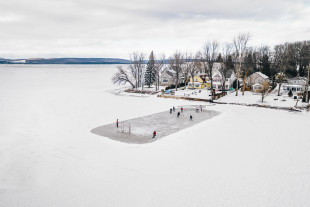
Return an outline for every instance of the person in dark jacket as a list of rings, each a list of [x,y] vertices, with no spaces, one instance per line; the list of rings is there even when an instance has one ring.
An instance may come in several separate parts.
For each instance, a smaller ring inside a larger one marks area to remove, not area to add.
[[[170,115],[172,113],[172,109],[170,107]]]
[[[177,115],[178,119],[180,115],[180,112],[178,112]]]
[[[192,115],[190,115],[190,120],[192,120]]]

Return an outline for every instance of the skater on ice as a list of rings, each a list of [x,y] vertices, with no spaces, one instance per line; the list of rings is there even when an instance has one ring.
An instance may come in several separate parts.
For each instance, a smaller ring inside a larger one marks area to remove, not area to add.
[[[117,118],[116,125],[118,129],[118,125],[119,123]]]
[[[157,137],[156,136],[156,131],[154,130],[152,139],[153,138]]]

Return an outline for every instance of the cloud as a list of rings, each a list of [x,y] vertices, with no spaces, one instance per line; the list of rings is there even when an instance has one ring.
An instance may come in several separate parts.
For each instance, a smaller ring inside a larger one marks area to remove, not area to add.
[[[232,40],[233,36],[240,32],[250,32],[253,36],[250,44],[256,45],[263,44],[268,44],[272,45],[280,42],[301,40],[308,39],[310,6],[305,0],[276,0],[272,1],[262,0],[258,1],[252,0],[236,0],[232,1],[220,0],[215,1],[207,0],[175,1],[153,0],[149,1],[139,0],[126,1],[122,0],[105,1],[99,0],[12,0],[8,1],[0,0],[1,4],[0,11],[0,25],[2,29],[0,33],[0,57],[67,57],[71,56],[78,57],[117,57],[128,58],[128,54],[133,51],[139,50],[147,53],[152,50],[159,52],[171,53],[177,49],[194,51],[201,48],[205,41],[215,38],[223,42]]]

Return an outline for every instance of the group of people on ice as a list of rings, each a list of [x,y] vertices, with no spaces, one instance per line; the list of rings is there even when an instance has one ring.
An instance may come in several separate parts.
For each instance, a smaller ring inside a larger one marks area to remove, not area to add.
[[[184,110],[182,106],[181,105],[180,111],[177,112],[177,118],[179,118],[181,114],[182,112],[183,114],[183,110]],[[202,112],[203,110],[201,104],[199,107],[197,105],[196,109],[196,113],[199,113],[200,110]],[[171,115],[173,111],[174,113],[176,109],[174,106],[169,110],[170,112]],[[153,137],[151,138],[155,138],[157,134],[155,130],[153,132]],[[119,123],[118,118],[116,122],[116,126],[117,128],[119,127]],[[191,115],[189,116],[190,120],[193,120],[193,116]]]
[[[183,112],[184,109],[181,105],[180,111],[177,112],[177,117],[178,119]],[[199,109],[197,106],[196,111],[196,113],[199,113],[200,110],[202,113],[202,106],[200,105]],[[173,108],[170,108],[170,114],[173,112],[175,112],[175,108],[173,105]],[[190,120],[193,120],[193,116],[191,115],[189,116]]]

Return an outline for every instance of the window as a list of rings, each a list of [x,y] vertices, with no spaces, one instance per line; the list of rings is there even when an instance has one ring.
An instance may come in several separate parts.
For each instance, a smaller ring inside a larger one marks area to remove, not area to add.
[[[168,78],[167,77],[163,77],[163,81],[164,83],[168,82]]]

